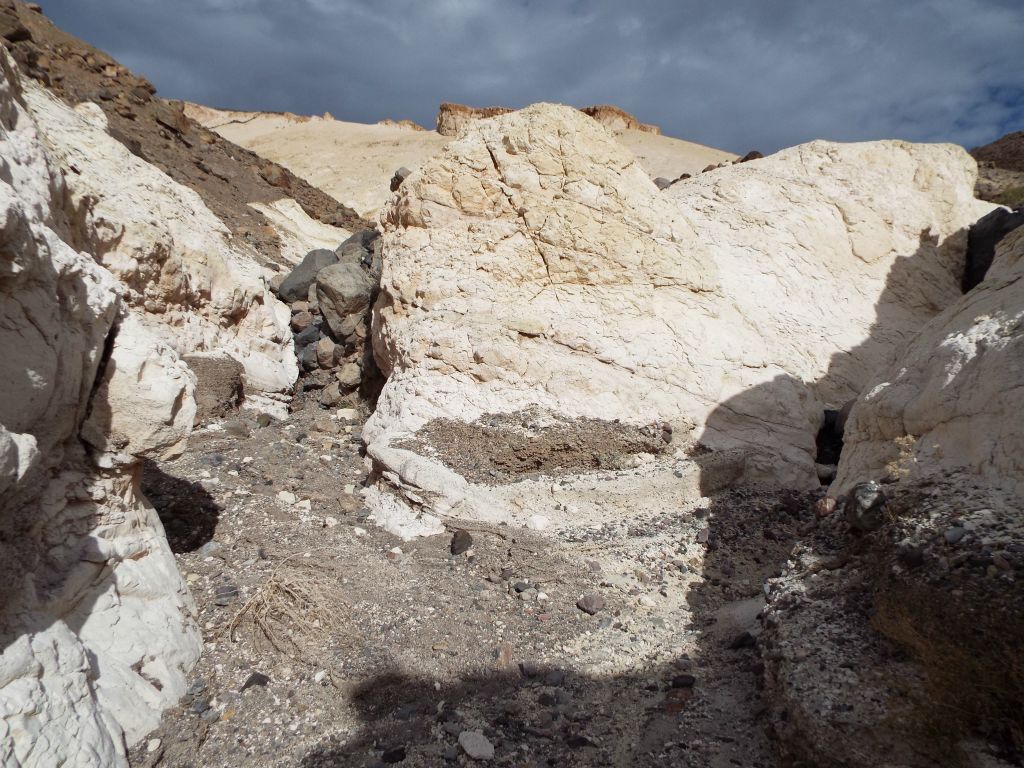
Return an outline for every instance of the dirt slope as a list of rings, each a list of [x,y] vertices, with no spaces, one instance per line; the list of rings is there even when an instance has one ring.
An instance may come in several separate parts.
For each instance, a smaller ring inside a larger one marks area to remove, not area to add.
[[[211,211],[227,225],[233,234],[250,243],[267,261],[280,261],[280,235],[263,214],[251,207],[251,203],[266,205],[293,198],[309,218],[324,225],[352,231],[365,225],[356,213],[278,165],[237,146],[188,118],[183,112],[181,103],[155,97],[155,88],[144,78],[132,73],[102,51],[60,30],[39,12],[16,0],[1,0],[0,5],[0,32],[23,72],[48,86],[54,94],[73,105],[89,100],[101,106],[108,120],[111,134],[138,155],[199,194]]]
[[[1006,135],[991,143],[970,151],[979,164],[979,175],[977,194],[981,198],[1005,205],[1014,206],[1024,204],[1024,131],[1018,131]]]

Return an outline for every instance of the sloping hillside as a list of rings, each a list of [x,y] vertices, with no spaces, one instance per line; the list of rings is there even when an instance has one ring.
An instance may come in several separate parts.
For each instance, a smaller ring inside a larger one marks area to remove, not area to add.
[[[415,169],[440,152],[453,138],[431,131],[415,131],[390,125],[349,123],[326,117],[311,117],[288,114],[229,112],[188,104],[186,114],[229,140],[278,163],[366,217],[373,216],[390,196],[389,181],[395,170],[402,166]],[[674,179],[684,173],[695,174],[707,166],[733,160],[736,155],[682,140],[629,128],[616,134],[619,141],[631,150],[650,176]]]

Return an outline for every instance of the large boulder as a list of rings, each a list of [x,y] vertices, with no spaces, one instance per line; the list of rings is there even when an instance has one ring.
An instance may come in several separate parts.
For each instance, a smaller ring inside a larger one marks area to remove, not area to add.
[[[859,481],[887,477],[902,479],[958,470],[977,475],[996,486],[1004,486],[1024,495],[1024,431],[1021,420],[1024,404],[1024,228],[1017,228],[1000,243],[985,280],[924,326],[901,351],[897,361],[874,378],[852,410],[845,432],[843,453],[832,492],[838,495]]]
[[[316,280],[316,289],[317,301],[324,318],[335,338],[342,340],[354,332],[367,315],[376,289],[376,284],[369,272],[359,263],[341,262],[325,268],[318,273]]]
[[[251,248],[231,235],[227,227],[208,209],[197,193],[135,155],[108,133],[107,118],[97,105],[85,102],[72,109],[36,82],[25,79],[23,100],[65,177],[70,200],[69,214],[72,245],[91,254],[122,283],[125,302],[138,312],[147,329],[182,354],[201,352],[230,354],[244,364],[247,388],[253,393],[288,391],[298,375],[288,325],[288,309],[271,294]]]
[[[199,655],[200,641],[192,602],[154,510],[139,493],[142,459],[169,457],[181,451],[195,415],[194,378],[169,345],[156,338],[122,298],[123,288],[96,256],[72,248],[75,211],[46,141],[26,104],[21,83],[6,52],[0,54],[0,368],[0,612],[0,764],[26,766],[127,766],[125,744],[135,744],[158,723],[161,711],[176,702],[185,691],[185,675]]]
[[[277,292],[281,299],[289,303],[305,300],[307,298],[310,286],[315,282],[317,274],[326,267],[338,262],[338,257],[334,251],[321,248],[309,251],[298,265],[291,271],[280,285]]]
[[[639,426],[660,424],[681,448],[698,441],[716,452],[742,451],[748,477],[816,488],[815,437],[827,407],[837,408],[860,392],[874,370],[890,361],[897,343],[958,297],[967,226],[992,207],[973,200],[974,163],[960,147],[886,142],[844,145],[815,141],[762,160],[725,168],[660,193],[631,155],[610,134],[576,109],[537,104],[519,112],[476,123],[405,182],[382,213],[384,268],[374,322],[375,357],[390,379],[363,434],[380,477],[369,499],[382,516],[397,518],[404,504],[428,516],[443,513],[519,520],[557,503],[545,484],[534,499],[523,488],[467,481],[466,470],[439,458],[437,442],[407,440],[432,422],[480,423],[487,414],[539,412]],[[634,513],[671,485],[672,471],[650,478],[660,462],[647,460],[631,477],[647,489],[631,495]],[[626,507],[610,512],[607,494],[592,498],[593,515],[630,514]]]

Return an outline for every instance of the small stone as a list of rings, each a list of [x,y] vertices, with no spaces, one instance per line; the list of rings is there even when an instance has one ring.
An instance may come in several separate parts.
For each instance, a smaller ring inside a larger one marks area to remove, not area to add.
[[[756,644],[756,637],[748,631],[743,631],[732,640],[729,645],[730,649],[735,650],[754,647]]]
[[[393,764],[403,762],[406,758],[406,750],[405,746],[396,746],[384,751],[381,758],[384,763],[389,764]]]
[[[317,341],[315,347],[316,358],[319,366],[324,369],[328,369],[334,367],[335,348],[335,344],[330,338],[324,337]]]
[[[202,545],[197,551],[197,554],[202,557],[206,557],[212,555],[221,549],[221,544],[215,540],[211,540]]]
[[[309,327],[313,322],[313,316],[309,311],[303,310],[292,315],[290,322],[290,325],[293,331],[297,333],[302,331]]]
[[[260,413],[256,418],[256,422],[259,427],[264,428],[269,426],[272,422],[272,418],[269,414],[265,413]]]
[[[710,529],[707,527],[702,527],[697,533],[695,537],[696,542],[700,544],[705,544],[709,541],[710,533]]]
[[[222,425],[225,431],[233,436],[242,437],[248,437],[250,434],[250,429],[247,423],[240,419],[229,419],[231,420],[224,421]]]
[[[467,756],[474,760],[491,760],[494,756],[494,747],[484,734],[478,731],[462,731],[458,738],[459,744]]]
[[[450,551],[452,555],[459,555],[467,551],[473,544],[473,539],[470,533],[463,529],[457,529],[453,535],[450,544]]]
[[[316,430],[325,434],[336,435],[340,433],[341,429],[339,424],[334,420],[327,416],[323,416],[314,420],[314,427]]]
[[[831,497],[823,497],[815,502],[813,509],[815,515],[819,518],[823,518],[832,514],[838,504],[835,499]]]
[[[963,539],[967,532],[965,528],[958,526],[954,526],[947,529],[944,534],[944,538],[947,543],[952,545],[957,543]]]
[[[358,417],[358,410],[354,408],[339,408],[335,411],[335,415],[340,419],[350,421],[355,421]]]
[[[200,715],[210,709],[210,705],[209,700],[205,697],[197,697],[191,702],[190,711],[194,714]]]
[[[253,671],[248,677],[240,689],[240,693],[252,687],[266,687],[270,682],[270,677],[257,671]]]
[[[540,531],[547,529],[550,524],[550,520],[546,517],[542,515],[532,515],[527,521],[526,526],[528,529]]]
[[[295,314],[301,312],[308,312],[310,308],[309,302],[305,300],[300,300],[292,303],[290,306],[292,313]]]
[[[200,715],[200,718],[205,722],[210,723],[218,721],[220,718],[220,713],[216,710],[212,708],[209,708]]]
[[[566,739],[566,745],[573,749],[578,749],[592,745],[591,740],[581,734],[571,734]]]
[[[339,384],[343,389],[350,390],[358,386],[361,382],[362,374],[359,365],[353,362],[348,362],[341,366],[335,374],[335,376]]]
[[[221,607],[228,606],[237,600],[240,594],[238,586],[233,584],[225,584],[215,587],[214,592],[214,604]]]
[[[395,171],[390,181],[389,187],[392,192],[397,191],[406,178],[412,173],[407,167],[402,166]]]
[[[283,504],[293,505],[297,501],[295,494],[291,492],[286,490],[278,491],[277,497]]]
[[[323,521],[323,527],[327,528],[331,528],[336,527],[339,523],[338,519],[332,516],[326,516]]]
[[[589,559],[585,561],[585,563],[590,571],[594,573],[602,573],[602,566],[597,560]]]
[[[676,675],[672,678],[671,685],[672,688],[691,688],[695,685],[696,679],[694,675],[685,673]]]
[[[362,537],[367,535],[367,530],[363,528],[357,526],[353,528],[353,535],[357,537]]]
[[[507,669],[512,667],[513,663],[513,646],[509,643],[502,643],[499,647],[497,655],[497,666],[502,669]]]
[[[888,499],[879,484],[873,481],[856,484],[847,498],[844,510],[847,522],[852,530],[862,533],[869,533],[882,527],[884,523],[884,510]]]
[[[835,479],[837,472],[837,466],[833,464],[822,464],[816,463],[815,468],[818,479],[821,484],[826,485],[830,483]]]
[[[157,751],[160,747],[162,742],[157,738],[148,740],[146,748],[147,748],[147,752],[152,753]]]
[[[544,684],[550,686],[557,687],[563,685],[565,678],[565,671],[554,669],[556,670],[549,670],[544,677]]]
[[[579,599],[576,604],[579,609],[590,615],[594,615],[605,608],[605,601],[603,597],[596,593],[588,593]]]

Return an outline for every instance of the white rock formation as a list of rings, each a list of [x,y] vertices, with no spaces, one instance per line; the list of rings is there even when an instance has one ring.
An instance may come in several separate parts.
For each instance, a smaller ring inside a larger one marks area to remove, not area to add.
[[[714,171],[660,193],[629,153],[595,122],[567,106],[539,105],[475,124],[405,182],[383,213],[385,266],[375,320],[375,353],[389,380],[363,435],[383,477],[369,500],[395,526],[405,502],[424,512],[517,520],[548,509],[552,502],[547,483],[530,502],[524,490],[475,486],[428,455],[395,444],[438,416],[469,422],[486,413],[540,408],[569,417],[592,417],[632,424],[670,423],[677,438],[698,438],[710,448],[746,451],[748,476],[795,486],[815,487],[814,440],[825,405],[838,406],[861,391],[872,371],[890,360],[896,343],[958,297],[966,227],[991,207],[973,200],[974,163],[960,147],[886,142],[846,145],[817,142],[786,150],[770,158]],[[605,515],[626,514],[621,505],[612,504]]]
[[[837,477],[830,491],[836,496],[857,482],[889,476],[909,478],[952,470],[966,471],[1024,496],[1024,303],[1024,228],[1017,228],[998,245],[994,261],[984,281],[922,328],[898,355],[897,361],[875,379],[854,407],[846,427],[845,444]]]
[[[273,297],[248,245],[232,239],[226,226],[205,206],[198,194],[178,183],[158,168],[137,157],[106,132],[106,118],[96,105],[86,102],[73,110],[34,81],[24,82],[26,103],[51,153],[63,171],[71,198],[74,246],[92,254],[123,283],[125,301],[139,312],[148,329],[171,345],[180,354],[206,352],[231,354],[245,366],[247,390],[275,392],[289,389],[298,375],[286,307]]]
[[[0,642],[0,764],[24,766],[125,766],[124,744],[136,742],[157,724],[160,712],[184,693],[185,673],[198,657],[200,642],[192,604],[154,510],[138,495],[140,458],[174,454],[187,438],[195,408],[193,376],[170,348],[147,332],[139,318],[125,310],[118,281],[90,255],[72,248],[67,191],[23,96],[13,63],[4,51],[0,56],[0,386]]]

